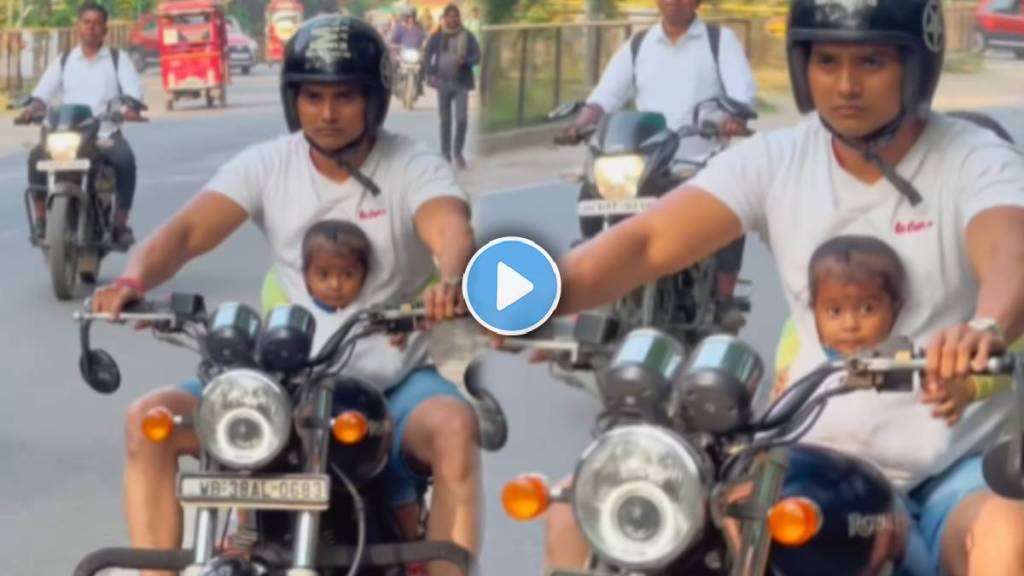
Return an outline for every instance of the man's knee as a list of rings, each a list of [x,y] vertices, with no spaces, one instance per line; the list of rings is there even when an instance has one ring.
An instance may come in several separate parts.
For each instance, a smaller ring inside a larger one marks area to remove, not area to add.
[[[429,424],[431,463],[432,474],[436,477],[456,479],[464,479],[469,476],[475,467],[477,456],[478,422],[474,411],[463,401],[448,397],[431,399],[434,404]]]
[[[942,539],[942,560],[947,572],[954,574],[966,573],[982,564],[989,566],[999,566],[1000,574],[1024,574],[1024,504],[999,497],[990,492],[986,491],[971,495],[956,508],[947,523]]]
[[[162,407],[170,410],[172,414],[191,414],[198,400],[179,389],[157,391],[138,399],[131,404],[126,413],[124,423],[124,447],[126,460],[131,461],[154,455],[172,458],[182,453],[197,453],[199,444],[192,429],[177,429],[171,433],[171,437],[161,442],[156,442],[148,439],[143,432],[143,423],[148,413],[155,408]]]

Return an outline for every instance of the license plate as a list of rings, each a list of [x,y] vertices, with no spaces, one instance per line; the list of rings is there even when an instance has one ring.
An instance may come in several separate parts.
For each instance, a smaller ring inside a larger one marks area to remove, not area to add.
[[[42,160],[37,163],[37,170],[45,172],[76,171],[85,171],[89,169],[91,165],[89,159],[74,159],[70,160]]]
[[[587,200],[578,202],[578,214],[581,216],[604,216],[627,215],[637,214],[646,210],[652,206],[657,200],[656,198],[639,198],[627,200]]]
[[[178,484],[178,497],[181,503],[196,506],[262,509],[326,510],[329,502],[329,478],[325,475],[289,475],[260,478],[241,477],[218,474],[180,474]]]

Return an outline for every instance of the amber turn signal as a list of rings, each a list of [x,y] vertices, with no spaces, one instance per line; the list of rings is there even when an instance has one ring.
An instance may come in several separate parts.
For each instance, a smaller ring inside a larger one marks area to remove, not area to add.
[[[174,415],[166,407],[155,407],[146,412],[142,421],[142,431],[144,436],[149,440],[155,442],[163,442],[169,438],[175,429]]]
[[[550,503],[549,488],[542,476],[534,474],[525,474],[517,477],[506,484],[502,492],[502,503],[507,515],[514,519],[522,521],[532,520],[547,510]]]
[[[350,410],[342,413],[336,416],[332,425],[332,433],[335,439],[342,444],[351,445],[357,444],[363,440],[367,434],[368,427],[366,417],[359,411]]]
[[[769,528],[775,542],[785,546],[800,546],[805,544],[817,534],[822,524],[822,514],[817,505],[809,499],[800,497],[790,497],[782,500],[775,504],[769,512],[768,518]]]

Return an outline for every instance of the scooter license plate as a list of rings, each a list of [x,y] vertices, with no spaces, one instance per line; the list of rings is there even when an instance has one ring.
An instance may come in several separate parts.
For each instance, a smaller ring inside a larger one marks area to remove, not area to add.
[[[657,199],[655,198],[637,198],[628,200],[585,200],[578,202],[578,214],[581,216],[608,216],[631,215],[643,212],[653,206]]]
[[[42,160],[37,163],[37,169],[42,172],[82,171],[86,171],[90,169],[91,164],[89,159],[74,159],[70,160]]]
[[[330,497],[329,478],[325,475],[287,475],[257,478],[223,474],[197,473],[184,473],[179,476],[177,493],[180,502],[185,505],[208,507],[256,509],[313,510],[327,510]]]

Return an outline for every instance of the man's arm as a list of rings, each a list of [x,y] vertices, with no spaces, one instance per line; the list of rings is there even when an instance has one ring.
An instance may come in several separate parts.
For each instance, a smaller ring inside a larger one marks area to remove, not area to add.
[[[61,87],[61,73],[60,58],[58,57],[51,61],[37,85],[32,92],[32,98],[36,100],[40,105],[40,109],[44,109],[57,94]]]
[[[723,27],[721,33],[719,52],[719,70],[725,92],[728,97],[742,102],[752,107],[756,105],[757,89],[755,78],[741,42],[729,28]]]
[[[629,42],[625,42],[615,54],[602,74],[600,80],[587,99],[587,103],[598,106],[606,112],[612,112],[619,109],[634,97],[633,66]]]
[[[466,64],[471,65],[476,65],[479,63],[481,54],[479,44],[474,34],[466,29],[466,33],[468,36],[467,43]]]
[[[615,226],[573,250],[560,261],[563,289],[558,314],[572,314],[611,302],[624,296],[641,285],[683,269],[727,244],[742,233],[742,222],[724,203],[702,189],[684,186],[666,195],[652,208]]]
[[[140,79],[131,60],[126,53],[122,51],[118,54],[120,61],[118,67],[118,79],[123,95],[133,98],[144,103],[144,94]]]
[[[146,291],[158,286],[172,277],[190,260],[211,250],[220,244],[246,221],[247,215],[245,209],[229,197],[216,192],[204,191],[196,196],[172,218],[149,237],[134,254],[125,269],[124,276],[138,280]]]
[[[416,210],[414,221],[418,235],[434,256],[438,264],[441,278],[441,283],[426,291],[423,296],[428,319],[440,320],[455,317],[461,304],[461,278],[475,249],[475,244],[468,206],[462,199],[454,197],[438,197],[426,201]]]
[[[414,220],[418,235],[437,260],[442,279],[460,278],[475,250],[475,243],[470,222],[469,208],[463,200],[455,197],[439,197],[424,202],[415,213]]]
[[[997,207],[981,212],[971,220],[967,228],[967,249],[969,257],[979,283],[979,293],[975,317],[996,319],[1006,339],[1006,343],[1015,341],[1024,331],[1024,207]]]

